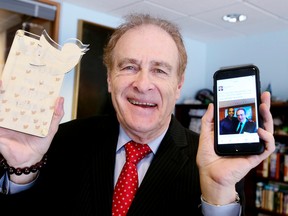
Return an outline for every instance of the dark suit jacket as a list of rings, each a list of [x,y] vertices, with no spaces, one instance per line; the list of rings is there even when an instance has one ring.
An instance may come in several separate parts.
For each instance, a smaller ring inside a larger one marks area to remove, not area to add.
[[[0,195],[0,205],[11,213],[24,212],[37,215],[76,215],[111,216],[114,175],[114,170],[116,146],[119,132],[119,125],[115,116],[113,117],[96,117],[68,122],[61,125],[48,152],[48,165],[41,171],[36,185],[30,190],[13,195]],[[145,216],[180,215],[201,215],[199,206],[201,194],[200,190],[198,169],[196,163],[196,158],[198,143],[198,135],[182,126],[173,116],[169,128],[151,164],[131,206],[128,215]],[[243,192],[240,187],[239,192],[243,202]]]
[[[220,121],[220,133],[221,135],[228,134],[234,134],[236,133],[236,129],[238,125],[239,121],[238,121],[237,117],[232,117],[232,119],[230,119],[227,115],[225,118]]]
[[[242,133],[246,132],[249,133],[255,133],[257,132],[256,123],[252,121],[247,120],[242,130]]]

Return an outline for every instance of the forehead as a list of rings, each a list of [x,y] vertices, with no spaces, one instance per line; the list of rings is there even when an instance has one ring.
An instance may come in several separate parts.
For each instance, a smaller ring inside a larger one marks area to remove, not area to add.
[[[154,25],[148,24],[150,25],[143,25],[129,30],[125,33],[122,36],[118,41],[115,47],[114,52],[115,56],[118,57],[135,58],[143,60],[152,61],[163,61],[168,62],[174,66],[178,61],[178,50],[176,45],[174,41],[170,35],[162,29]]]

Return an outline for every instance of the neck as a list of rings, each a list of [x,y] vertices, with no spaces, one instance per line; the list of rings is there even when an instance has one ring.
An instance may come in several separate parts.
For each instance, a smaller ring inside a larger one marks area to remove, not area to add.
[[[133,130],[130,128],[123,127],[123,125],[121,125],[121,126],[124,131],[129,137],[129,138],[138,143],[149,143],[155,140],[159,137],[164,133],[166,132],[169,126],[171,119],[171,117],[167,124],[162,125],[159,125],[159,127],[155,129],[155,128],[150,129],[150,131],[148,130],[144,131],[144,130],[139,131],[135,130]]]

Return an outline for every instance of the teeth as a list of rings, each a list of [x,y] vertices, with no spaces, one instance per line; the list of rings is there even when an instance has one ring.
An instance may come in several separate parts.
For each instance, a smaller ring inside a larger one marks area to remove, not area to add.
[[[150,103],[143,103],[136,101],[132,100],[128,100],[131,101],[129,102],[135,105],[148,106],[152,106],[150,107],[155,106],[157,105]]]

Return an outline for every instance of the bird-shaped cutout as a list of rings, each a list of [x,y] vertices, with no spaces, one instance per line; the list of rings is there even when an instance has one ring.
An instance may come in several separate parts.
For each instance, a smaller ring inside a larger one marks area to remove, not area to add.
[[[52,40],[45,30],[40,37],[36,52],[34,52],[34,56],[31,56],[31,60],[30,64],[34,66],[43,66],[51,68],[50,72],[56,75],[63,74],[68,72],[74,68],[81,59],[84,54],[89,50],[89,44],[83,44],[79,39],[73,38],[66,40],[62,47],[58,44]]]

